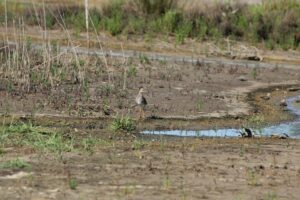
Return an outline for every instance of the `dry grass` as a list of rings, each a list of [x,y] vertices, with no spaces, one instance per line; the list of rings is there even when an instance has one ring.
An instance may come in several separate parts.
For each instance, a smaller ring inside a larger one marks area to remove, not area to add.
[[[178,0],[178,4],[179,8],[183,8],[184,10],[197,9],[202,9],[217,2],[227,2],[229,1],[221,0],[214,1],[208,0],[187,0],[189,1],[183,0]],[[80,5],[80,6],[84,5],[84,1],[74,0],[45,0],[45,3],[55,5]],[[109,4],[113,1],[109,0],[89,0],[89,6],[91,7],[95,7],[99,9],[101,9]],[[33,3],[37,4],[42,2],[39,0],[15,0],[15,2],[29,3]],[[264,0],[249,0],[251,1],[243,0],[238,0],[239,2],[244,3],[252,4],[255,3],[260,3]],[[129,2],[133,0],[123,0]]]

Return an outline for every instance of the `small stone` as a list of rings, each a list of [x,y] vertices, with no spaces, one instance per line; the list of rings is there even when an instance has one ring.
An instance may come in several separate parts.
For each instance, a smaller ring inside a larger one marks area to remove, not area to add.
[[[248,80],[245,76],[242,76],[238,77],[238,80],[244,82]]]
[[[268,100],[271,98],[271,94],[269,93],[267,93],[267,95],[259,97],[267,101]]]

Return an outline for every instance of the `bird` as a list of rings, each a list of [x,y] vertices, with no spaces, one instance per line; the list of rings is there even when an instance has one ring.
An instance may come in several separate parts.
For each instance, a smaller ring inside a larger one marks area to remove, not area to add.
[[[138,107],[139,105],[139,119],[144,118],[145,116],[145,111],[144,111],[147,104],[147,100],[146,99],[143,95],[144,91],[145,92],[143,87],[140,87],[139,90],[138,94],[135,99],[135,101],[137,105]]]
[[[249,128],[243,127],[243,129],[239,132],[243,138],[252,138],[254,136],[252,130]]]

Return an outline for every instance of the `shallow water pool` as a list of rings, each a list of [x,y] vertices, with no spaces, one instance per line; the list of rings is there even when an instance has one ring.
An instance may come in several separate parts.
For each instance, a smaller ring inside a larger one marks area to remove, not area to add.
[[[269,136],[276,133],[277,134],[282,134],[284,133],[288,135],[292,138],[299,138],[300,140],[300,109],[298,105],[297,107],[295,101],[299,99],[300,99],[300,95],[293,97],[287,99],[287,110],[296,115],[296,119],[292,122],[286,123],[282,123],[277,125],[269,126],[265,127],[258,131],[256,131],[256,134],[263,136]],[[142,132],[143,134],[162,135],[180,136],[203,137],[239,137],[240,135],[240,129],[227,128],[223,129],[200,130],[154,130],[156,131],[147,130]]]

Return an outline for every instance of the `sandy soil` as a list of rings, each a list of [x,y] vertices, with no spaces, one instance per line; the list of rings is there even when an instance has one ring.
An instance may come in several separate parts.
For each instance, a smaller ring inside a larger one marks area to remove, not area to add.
[[[1,199],[215,199],[225,200],[240,199],[250,200],[288,199],[293,200],[299,198],[300,170],[299,166],[300,160],[300,140],[242,139],[178,139],[161,137],[144,143],[137,149],[132,148],[135,140],[118,141],[114,140],[114,147],[101,147],[91,155],[84,153],[71,153],[63,154],[61,158],[54,157],[50,155],[42,155],[28,152],[24,155],[25,149],[7,149],[5,155],[0,157],[1,161],[16,158],[26,160],[33,167],[23,170],[0,170],[0,187]],[[77,186],[75,190],[70,189],[69,184],[70,179],[76,179]]]

